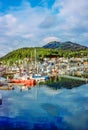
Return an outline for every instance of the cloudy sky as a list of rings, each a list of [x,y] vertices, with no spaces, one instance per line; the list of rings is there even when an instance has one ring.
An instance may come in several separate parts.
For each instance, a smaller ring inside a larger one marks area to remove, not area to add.
[[[69,41],[67,40],[74,42],[82,44],[80,45],[84,45],[88,46],[88,0],[0,0],[0,57],[15,49],[22,47],[41,46],[52,40],[63,41]]]

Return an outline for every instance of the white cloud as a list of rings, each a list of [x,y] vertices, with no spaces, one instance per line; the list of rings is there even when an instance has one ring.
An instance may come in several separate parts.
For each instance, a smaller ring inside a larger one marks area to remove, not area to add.
[[[23,2],[20,8],[17,8],[16,6],[16,11],[13,10],[15,9],[11,7],[9,11],[8,10],[8,14],[6,14],[0,17],[0,36],[2,36],[3,41],[0,41],[0,45],[1,44],[7,45],[4,43],[8,43],[11,47],[12,46],[13,49],[16,49],[17,47],[18,45],[18,47],[33,46],[38,46],[40,45],[35,44],[40,42],[40,38],[43,33],[46,33],[40,28],[39,27],[40,24],[43,20],[49,13],[48,13],[49,11],[45,8],[40,7],[32,8],[28,2]],[[8,45],[7,50],[9,47]]]
[[[16,23],[17,19],[11,14],[7,14],[5,15],[0,17],[0,27],[3,27],[1,26],[5,27],[4,26],[10,28],[11,27]]]
[[[72,40],[73,38],[73,41],[83,44],[88,46],[86,42],[87,42],[87,38],[84,37],[84,34],[88,32],[88,8],[87,10],[88,5],[88,1],[86,0],[62,0],[64,1],[60,0],[61,1],[56,0],[55,4],[53,6],[53,13],[55,9],[59,10],[56,12],[58,16],[58,17],[61,21],[58,23],[58,27],[56,28],[56,32],[61,34],[61,38],[67,40]],[[60,38],[60,35],[59,36]]]
[[[43,21],[41,22],[40,27],[40,28],[44,29],[48,28],[52,28],[54,25],[54,28],[57,24],[58,20],[56,15],[54,16],[50,15],[52,16],[48,15],[50,16],[45,17]]]
[[[62,39],[62,41],[70,40],[87,45],[86,40],[87,42],[88,24],[88,11],[87,9],[88,5],[88,1],[86,0],[59,0],[61,1],[56,0],[55,4],[53,5],[52,9],[48,9],[47,6],[48,5],[41,6],[37,6],[33,8],[31,6],[27,1],[24,1],[20,7],[10,7],[6,14],[0,16],[0,40],[1,38],[0,45],[6,43],[6,42],[11,45],[13,49],[18,48],[17,47],[17,42],[20,48],[26,45],[31,46],[31,45],[36,46],[40,46],[42,42],[48,42],[54,40],[58,40]],[[16,42],[16,46],[13,45],[15,45],[15,41]],[[21,39],[21,43],[20,41]]]
[[[76,17],[77,16],[85,16],[85,14],[88,14],[88,10],[87,9],[88,5],[88,1],[86,0],[64,0],[63,2],[62,0],[62,5],[63,9],[62,7],[60,14],[61,12],[61,15],[66,16],[71,16],[71,15]],[[85,12],[85,13],[84,14],[84,12]]]
[[[72,28],[81,27],[81,25],[82,25],[87,22],[88,25],[87,19],[88,21],[88,8],[87,10],[88,5],[88,1],[86,0],[64,0],[59,3],[58,0],[56,0],[55,5],[54,3],[53,9],[58,8],[59,8],[59,10],[58,17],[63,19],[65,21],[63,22],[62,23],[62,27],[64,24],[64,26],[63,30],[64,28],[68,29],[68,30]],[[86,26],[87,25],[83,26],[86,27]],[[67,25],[67,28],[66,27]]]
[[[34,35],[32,34],[26,34],[22,35],[23,38],[27,38],[28,39],[33,38]]]
[[[9,36],[13,35],[17,33],[17,30],[19,30],[18,21],[17,23],[17,18],[15,17],[11,14],[7,14],[5,15],[0,17],[0,34],[4,35],[2,36],[7,36],[5,35]]]
[[[50,36],[51,37],[47,37],[43,39],[44,43],[47,43],[53,41],[61,41],[58,37]]]
[[[0,37],[0,44],[7,42],[6,41],[4,37]]]

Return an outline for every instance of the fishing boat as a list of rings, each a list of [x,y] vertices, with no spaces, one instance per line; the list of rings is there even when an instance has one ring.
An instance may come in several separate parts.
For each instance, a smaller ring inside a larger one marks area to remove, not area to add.
[[[47,76],[43,76],[39,74],[35,74],[31,76],[30,75],[30,79],[36,80],[36,82],[39,81],[40,82],[44,82],[49,79],[49,76],[45,75]]]
[[[35,86],[36,84],[36,80],[34,79],[30,79],[30,77],[27,77],[23,76],[21,77],[10,79],[10,81],[8,82],[13,83],[14,83],[18,85],[20,84],[21,86],[21,84],[25,86]]]
[[[7,81],[7,79],[3,77],[0,76],[0,86],[3,86],[8,84]]]

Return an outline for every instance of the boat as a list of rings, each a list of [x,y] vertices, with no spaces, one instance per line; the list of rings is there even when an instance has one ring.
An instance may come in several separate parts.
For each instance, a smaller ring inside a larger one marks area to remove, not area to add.
[[[34,73],[30,75],[30,79],[35,80],[37,82],[44,82],[49,79],[49,76],[41,74],[40,75],[39,68],[41,66],[38,65],[36,57],[37,57],[36,54],[36,48],[34,48],[35,61],[35,65],[34,63],[35,69],[38,70]],[[42,67],[42,69],[43,69],[43,68]]]
[[[36,82],[39,81],[40,82],[44,82],[49,79],[49,76],[45,75],[47,76],[43,76],[39,74],[35,74],[35,75],[30,76],[30,79],[36,80]]]
[[[8,80],[5,78],[0,76],[0,82],[6,82]]]
[[[14,87],[12,86],[0,86],[0,90],[14,90]]]
[[[0,76],[0,86],[8,85],[7,79],[3,77]]]
[[[31,79],[28,77],[21,76],[23,77],[19,77],[15,79],[14,78],[9,80],[10,83],[14,83],[18,85],[22,85],[21,84],[28,87],[33,86],[37,85],[36,84],[36,80],[35,79]]]

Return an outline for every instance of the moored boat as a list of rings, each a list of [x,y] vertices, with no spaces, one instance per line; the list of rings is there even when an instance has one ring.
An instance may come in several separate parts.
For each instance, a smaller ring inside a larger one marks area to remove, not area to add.
[[[36,84],[36,80],[34,79],[29,79],[31,78],[25,79],[19,78],[17,79],[10,79],[10,83],[15,83],[19,85],[20,84],[24,84],[26,86],[35,86]]]
[[[34,75],[29,78],[36,80],[36,82],[39,81],[39,82],[43,82],[49,79],[49,76],[36,75]]]

